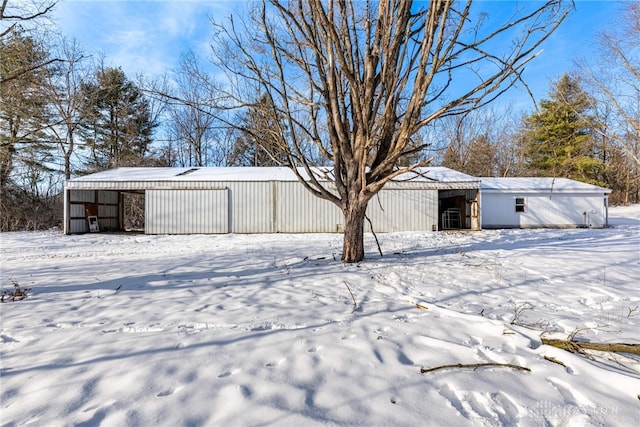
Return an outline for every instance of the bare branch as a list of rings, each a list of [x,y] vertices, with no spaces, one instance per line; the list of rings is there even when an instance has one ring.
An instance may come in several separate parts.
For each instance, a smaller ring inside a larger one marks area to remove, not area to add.
[[[461,364],[445,365],[432,368],[421,368],[420,373],[428,373],[440,370],[449,369],[458,369],[471,368],[475,370],[479,368],[488,367],[505,367],[522,371],[531,372],[531,369],[529,368],[517,365],[505,363],[477,363],[475,364]]]
[[[0,8],[0,20],[4,20],[25,21],[33,20],[43,16],[50,12],[55,6],[57,2],[55,1],[47,5],[37,5],[38,8],[35,12],[24,15],[14,15],[6,14],[7,10],[8,0],[3,0],[2,4]]]

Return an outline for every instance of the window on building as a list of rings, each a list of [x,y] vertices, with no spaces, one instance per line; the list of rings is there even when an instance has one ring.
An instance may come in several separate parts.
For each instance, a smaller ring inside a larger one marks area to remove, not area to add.
[[[525,198],[516,198],[515,201],[515,211],[518,212],[525,212],[525,206],[526,208],[525,202]]]

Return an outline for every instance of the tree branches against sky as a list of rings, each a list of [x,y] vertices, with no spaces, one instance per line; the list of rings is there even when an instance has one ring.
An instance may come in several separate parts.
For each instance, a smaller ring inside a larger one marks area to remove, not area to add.
[[[133,76],[142,73],[151,78],[176,69],[182,53],[192,51],[206,64],[211,52],[212,20],[221,21],[232,14],[243,13],[249,6],[249,1],[197,0],[60,0],[52,17],[62,33],[69,38],[76,38],[87,52],[103,56],[110,65],[122,68],[128,75]],[[544,98],[549,90],[549,82],[574,68],[574,59],[592,56],[595,36],[612,23],[622,8],[622,2],[602,0],[598,1],[576,0],[576,9],[544,44],[543,49],[536,61],[528,65],[523,75],[537,101]],[[475,6],[487,12],[486,26],[498,22],[513,9],[515,2],[480,0]],[[515,88],[500,99],[500,104],[513,103],[516,109],[531,109],[533,104],[524,88]]]

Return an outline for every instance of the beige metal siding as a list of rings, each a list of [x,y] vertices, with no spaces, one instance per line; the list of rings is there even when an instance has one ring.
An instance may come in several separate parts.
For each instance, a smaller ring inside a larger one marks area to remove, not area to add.
[[[89,231],[86,219],[82,218],[84,219],[70,219],[69,229],[69,233],[67,234],[85,233]]]
[[[145,202],[146,206],[145,233],[150,234],[185,234],[208,233],[229,233],[228,204],[228,189],[210,189],[208,190],[150,190],[146,192]]]
[[[67,189],[76,191],[84,189],[91,189],[86,191],[102,190],[117,191],[161,190],[166,190],[189,189],[195,190],[202,189],[209,189],[213,187],[219,188],[223,181],[74,181],[67,181],[66,187]]]
[[[89,230],[86,218],[85,203],[96,203],[96,190],[70,190],[68,198],[69,208],[68,233],[72,234],[77,233],[84,233],[89,232]]]
[[[85,213],[85,209],[84,204],[71,204],[70,207],[70,216],[73,218],[83,217],[84,219]]]
[[[272,182],[267,182],[240,181],[222,183],[229,187],[230,195],[230,205],[231,227],[230,232],[237,233],[270,233],[274,232],[273,204],[273,187]]]
[[[276,182],[276,197],[273,201],[276,205],[276,231],[284,233],[323,232],[336,232],[344,220],[339,208],[329,201],[316,197],[307,190],[299,182]]]
[[[73,203],[79,202],[82,203],[96,203],[95,197],[96,191],[94,190],[70,190],[70,202]]]
[[[117,218],[118,216],[118,205],[99,205],[98,208],[98,216],[99,218],[110,217],[114,218],[113,217]]]
[[[98,192],[98,203],[111,204],[118,204],[119,202],[119,192],[117,191],[105,191],[103,190]]]
[[[414,188],[416,189],[383,189],[368,203],[367,215],[373,224],[373,231],[378,232],[419,231],[432,230],[433,225],[438,225],[438,191],[434,190]],[[370,231],[370,227],[367,222],[365,230]]]
[[[146,232],[151,234],[172,233],[228,233],[319,232],[334,232],[342,230],[344,220],[338,207],[328,201],[317,198],[307,191],[298,181],[269,181],[155,180],[112,181],[68,181],[67,186],[69,197],[68,203],[70,232],[87,232],[86,220],[75,219],[74,215],[83,216],[84,203],[100,203],[100,216],[115,217],[119,215],[117,204],[119,191],[146,191]],[[479,182],[402,181],[388,183],[379,195],[370,200],[368,212],[376,232],[430,230],[438,223],[438,189],[478,189]],[[107,226],[115,227],[115,223]]]

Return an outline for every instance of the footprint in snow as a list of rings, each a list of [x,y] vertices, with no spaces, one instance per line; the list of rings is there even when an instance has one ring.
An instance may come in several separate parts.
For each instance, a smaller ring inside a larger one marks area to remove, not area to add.
[[[269,362],[264,365],[266,367],[274,367],[278,366],[286,360],[285,358],[282,358],[276,361]]]
[[[462,401],[457,390],[453,387],[448,385],[449,384],[444,384],[440,390],[440,394],[448,400],[449,404],[459,412],[466,418],[469,418],[469,414]]]
[[[573,403],[580,406],[587,406],[591,407],[596,406],[589,399],[569,384],[557,378],[553,377],[549,377],[547,380],[558,392],[564,399],[565,401]]]
[[[473,336],[469,336],[469,338],[464,342],[465,344],[474,345],[481,345],[483,342],[483,338],[481,337]]]
[[[488,361],[498,363],[507,363],[505,359],[500,355],[497,354],[494,350],[490,348],[485,346],[486,347],[480,347],[476,348],[476,359],[483,361]]]
[[[4,343],[15,342],[19,342],[21,341],[9,335],[1,334],[0,335],[0,342]]]
[[[251,397],[253,393],[250,387],[249,387],[245,385],[239,385],[240,392],[243,398],[249,398]]]
[[[448,400],[451,406],[460,412],[461,415],[468,419],[485,419],[489,421],[491,425],[517,425],[520,418],[523,412],[510,396],[502,392],[491,394],[472,391],[466,392],[457,390],[446,383],[440,390],[440,394]]]
[[[164,391],[160,392],[155,396],[157,397],[166,397],[171,395],[175,393],[180,388],[177,388],[173,389],[168,389]]]

